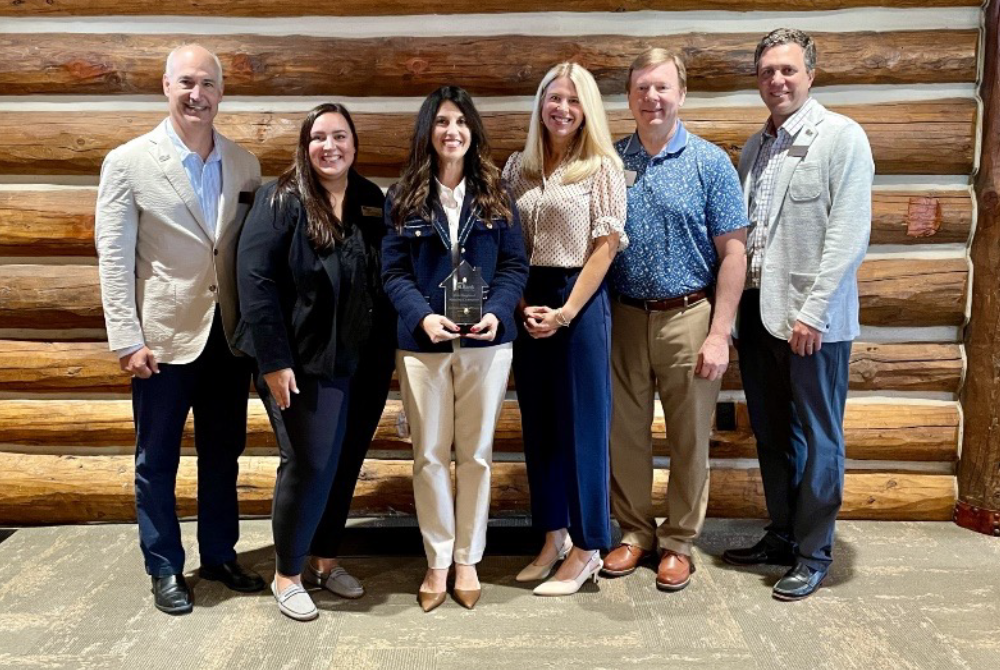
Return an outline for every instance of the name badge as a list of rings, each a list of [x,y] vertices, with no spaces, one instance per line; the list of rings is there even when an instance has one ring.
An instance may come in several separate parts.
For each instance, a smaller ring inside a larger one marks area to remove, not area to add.
[[[362,206],[362,216],[381,217],[383,213],[382,208],[371,206]]]
[[[788,155],[791,157],[795,157],[802,158],[806,156],[810,145],[793,145],[789,148]]]
[[[625,170],[624,173],[627,187],[631,187],[635,184],[637,177],[637,172],[633,170]]]

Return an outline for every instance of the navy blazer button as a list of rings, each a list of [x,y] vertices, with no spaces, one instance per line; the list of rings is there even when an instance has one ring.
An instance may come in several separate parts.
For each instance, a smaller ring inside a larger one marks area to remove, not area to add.
[[[461,253],[466,253],[466,248],[464,247],[461,248]]]
[[[488,229],[492,229],[493,228],[493,224],[491,223],[487,223],[486,226]]]
[[[417,237],[419,237],[422,235],[422,231],[418,230],[414,232]]]

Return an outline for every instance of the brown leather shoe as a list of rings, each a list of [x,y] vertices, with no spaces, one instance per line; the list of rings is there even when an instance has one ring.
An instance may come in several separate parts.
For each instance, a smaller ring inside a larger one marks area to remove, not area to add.
[[[613,577],[625,576],[634,572],[642,559],[650,553],[640,547],[623,543],[620,546],[608,553],[604,560],[604,566],[600,573],[606,576]]]
[[[689,585],[691,576],[695,569],[690,557],[670,550],[665,550],[659,564],[656,580],[656,585],[659,590],[671,592],[680,591]]]

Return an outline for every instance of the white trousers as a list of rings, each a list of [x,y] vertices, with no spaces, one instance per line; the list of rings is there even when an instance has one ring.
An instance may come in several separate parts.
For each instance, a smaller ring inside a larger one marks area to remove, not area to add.
[[[458,348],[449,353],[425,353],[399,350],[396,354],[402,401],[409,424],[414,453],[413,482],[416,510],[429,568],[447,569],[452,563],[477,564],[484,553],[490,498],[490,479],[493,437],[505,394],[512,358],[512,345],[507,343],[498,346]],[[452,444],[455,450],[455,492],[453,496],[450,466]]]

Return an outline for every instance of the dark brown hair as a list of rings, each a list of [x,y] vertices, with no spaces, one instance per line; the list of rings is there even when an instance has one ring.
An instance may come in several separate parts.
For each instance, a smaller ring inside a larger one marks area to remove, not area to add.
[[[396,190],[390,217],[399,230],[408,217],[413,216],[429,219],[439,198],[434,178],[437,174],[438,158],[432,143],[432,135],[437,114],[442,104],[448,100],[456,105],[464,116],[470,135],[470,146],[464,157],[463,171],[467,189],[479,209],[479,214],[483,219],[500,218],[510,219],[512,215],[499,170],[492,162],[489,144],[481,118],[468,93],[458,86],[442,86],[428,96],[421,106],[415,123],[408,160]]]
[[[335,215],[327,193],[311,163],[309,156],[312,128],[317,119],[326,114],[335,113],[342,115],[348,124],[354,143],[356,161],[358,146],[358,138],[354,123],[347,109],[339,103],[324,103],[311,110],[304,119],[300,129],[299,140],[292,165],[281,174],[272,197],[272,206],[289,196],[297,197],[305,208],[307,220],[307,236],[317,250],[330,249],[343,240],[345,233],[343,222]]]

